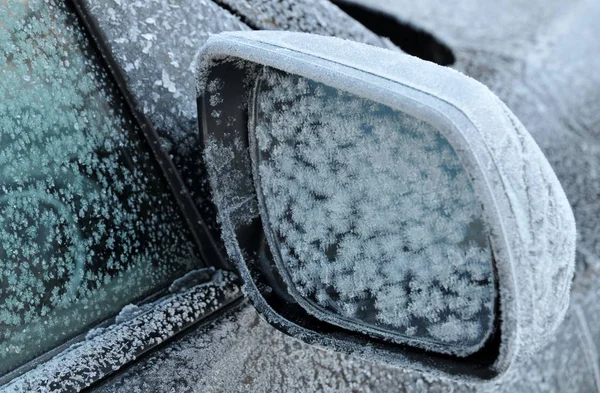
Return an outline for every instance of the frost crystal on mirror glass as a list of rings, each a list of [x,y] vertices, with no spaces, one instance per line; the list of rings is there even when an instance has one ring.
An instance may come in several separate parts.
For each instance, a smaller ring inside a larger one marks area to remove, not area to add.
[[[287,275],[308,311],[326,316],[331,322],[380,335],[396,341],[418,343],[427,348],[433,344],[447,353],[466,354],[480,348],[493,330],[495,292],[491,250],[483,218],[483,210],[457,154],[441,133],[427,123],[396,110],[307,79],[266,68],[257,87],[253,121],[259,193],[267,216],[271,247],[277,250]]]
[[[198,257],[176,204],[138,129],[127,114],[127,109],[108,81],[109,77],[98,60],[72,10],[62,1],[11,1],[0,2],[0,374],[7,371],[88,329],[92,326],[118,312],[121,307],[153,292],[197,265]]]

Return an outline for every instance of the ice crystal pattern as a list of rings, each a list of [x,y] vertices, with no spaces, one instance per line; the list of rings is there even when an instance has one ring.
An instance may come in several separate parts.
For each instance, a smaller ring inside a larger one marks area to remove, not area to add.
[[[123,74],[127,90],[131,93],[133,106],[147,117],[158,133],[163,147],[169,154],[186,185],[199,211],[215,238],[219,239],[219,233],[203,166],[199,139],[194,77],[198,51],[211,35],[224,31],[250,29],[234,16],[211,1],[201,0],[155,0],[133,1],[109,0],[83,0],[79,2],[90,20],[98,26],[98,39],[106,45],[107,52]]]
[[[166,183],[141,137],[92,48],[73,11],[62,1],[10,1],[0,2],[0,374],[59,344],[115,313],[126,304],[150,293],[195,266],[198,258]]]
[[[37,392],[48,391],[48,387],[52,387],[52,391],[71,392],[80,391],[107,375],[114,372],[137,358],[151,348],[155,347],[201,318],[208,316],[240,296],[240,291],[234,282],[236,278],[234,273],[204,269],[190,272],[193,278],[206,281],[188,287],[180,287],[171,295],[140,307],[131,305],[124,307],[119,316],[121,320],[107,328],[94,330],[87,334],[85,340],[70,347],[59,355],[55,357],[7,385],[5,390],[14,393]]]
[[[238,15],[247,23],[256,30],[275,30],[305,32],[321,35],[337,37],[378,46],[397,49],[387,38],[381,37],[357,22],[331,2],[324,0],[296,0],[292,1],[280,0],[219,0],[215,1],[224,5]]]
[[[391,332],[394,339],[432,343],[449,347],[443,351],[456,353],[479,348],[493,329],[494,294],[491,250],[483,221],[483,212],[469,179],[454,150],[441,133],[427,123],[401,112],[310,80],[267,68],[260,82],[255,105],[255,133],[259,186],[272,235],[271,246],[279,251],[282,263],[300,297],[309,300],[309,310],[326,315],[333,313],[348,323],[366,331]]]

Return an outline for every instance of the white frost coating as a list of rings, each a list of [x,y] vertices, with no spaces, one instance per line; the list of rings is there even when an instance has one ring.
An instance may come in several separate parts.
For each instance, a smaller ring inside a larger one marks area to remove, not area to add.
[[[61,0],[31,0],[26,2],[11,0],[0,3],[0,375],[84,332],[90,327],[114,315],[121,307],[162,287],[199,264],[199,257],[173,196],[138,129],[100,60],[95,55],[73,9]]]
[[[346,393],[350,392],[373,393],[476,393],[507,393],[596,392],[593,372],[586,362],[586,344],[580,337],[580,327],[572,309],[559,329],[558,337],[498,383],[471,385],[399,368],[392,367],[332,351],[322,351],[298,341],[275,330],[261,318],[251,306],[245,307],[185,336],[162,350],[149,354],[145,361],[137,362],[107,383],[98,388],[97,393],[114,393],[179,392],[204,393],[229,392],[233,393],[262,392],[302,393],[311,392]],[[583,305],[585,312],[600,316],[600,294],[590,292]],[[600,329],[600,323],[592,325],[596,334]]]
[[[599,328],[598,267],[600,263],[600,205],[597,195],[600,188],[600,151],[598,139],[582,138],[572,134],[599,131],[597,116],[600,112],[600,79],[593,77],[600,66],[600,39],[600,25],[597,17],[600,6],[598,1],[531,0],[527,1],[465,0],[458,2],[445,2],[437,0],[359,0],[391,11],[400,18],[425,27],[451,44],[457,59],[457,67],[486,84],[508,104],[541,146],[557,174],[572,204],[578,225],[578,264],[591,280],[589,288],[574,288],[574,292],[587,297],[590,307],[585,307],[586,314],[592,316],[591,326]],[[546,393],[551,392],[592,392],[597,389],[578,335],[578,327],[569,316],[560,327],[556,337],[545,348],[519,367],[509,381],[477,389],[445,381],[433,380],[420,374],[369,363],[331,352],[320,351],[284,336],[259,319],[250,306],[237,315],[221,320],[164,350],[153,354],[147,362],[139,362],[112,383],[99,389],[101,393],[144,392],[264,392],[271,391],[304,393],[313,391],[382,393],[401,392],[419,393],[466,392]],[[600,346],[600,329],[592,332]],[[548,46],[548,38],[561,44]]]
[[[88,337],[85,341],[75,344],[50,360],[38,366],[0,389],[3,392],[20,393],[58,391],[79,391],[134,360],[142,354],[202,318],[207,316],[241,296],[240,291],[234,283],[235,277],[232,273],[217,271],[210,282],[195,286],[184,292],[174,294],[143,307],[149,310],[142,315],[132,316]],[[123,309],[126,314],[135,307],[128,306]]]
[[[466,0],[458,2],[441,2],[437,0],[399,0],[391,1],[369,0],[352,0],[392,14],[441,36],[451,46],[457,58],[456,68],[485,84],[502,99],[526,127],[548,159],[562,185],[572,207],[577,225],[576,274],[571,295],[587,297],[597,305],[598,282],[600,273],[600,94],[600,79],[597,71],[600,67],[600,23],[600,2],[593,0],[570,1],[558,0],[539,0],[499,2],[494,0]],[[553,344],[563,348],[550,355],[536,361],[532,369],[532,361],[522,365],[519,378],[526,382],[514,387],[514,391],[532,392],[537,391],[596,391],[592,384],[579,382],[587,373],[586,365],[561,341],[572,342],[566,329],[562,329]],[[584,308],[587,317],[593,320],[589,326],[599,326],[599,308]],[[591,333],[595,339],[595,351],[600,350],[600,329]],[[581,286],[582,281],[589,281],[593,285]],[[597,367],[600,363],[595,359],[592,366]]]
[[[336,393],[360,392],[365,393],[392,393],[399,392],[422,393],[475,392],[473,388],[462,387],[458,384],[395,368],[380,365],[330,351],[322,351],[289,337],[274,329],[259,316],[251,306],[245,304],[242,308],[190,333],[158,353],[149,354],[147,360],[138,362],[111,381],[97,388],[97,393],[113,393],[130,392],[135,393],[158,392],[218,393],[225,392],[237,393],[260,392],[305,393],[311,392]]]
[[[244,157],[244,161],[249,168],[250,166],[250,158],[246,150],[235,147],[225,146],[213,140],[209,140],[204,153],[211,181],[229,185],[229,189],[234,191],[230,193],[222,193],[215,189],[213,190],[215,203],[218,207],[219,211],[218,219],[220,224],[229,227],[235,223],[246,222],[254,217],[258,214],[258,207],[255,198],[242,191],[248,189],[252,185],[247,177],[235,167],[234,157],[239,156]],[[223,230],[224,241],[227,245],[232,240],[225,235],[229,231]]]
[[[597,196],[600,189],[600,80],[594,71],[600,68],[600,40],[596,39],[600,34],[600,3],[595,0],[539,0],[499,2],[492,0],[466,0],[454,2],[398,0],[392,1],[368,0],[345,0],[392,14],[400,19],[429,30],[450,44],[457,58],[454,67],[485,84],[507,104],[525,126],[545,154],[560,181],[571,204],[577,225],[577,276],[600,274],[600,201]]]
[[[204,58],[227,55],[265,64],[292,73],[298,73],[320,82],[355,93],[391,106],[406,109],[446,125],[447,136],[474,180],[474,188],[482,199],[489,224],[499,280],[502,323],[502,340],[500,356],[495,366],[498,371],[505,371],[519,355],[531,353],[550,339],[563,318],[568,305],[568,297],[574,265],[575,225],[567,199],[549,164],[531,137],[498,99],[484,86],[459,73],[407,56],[347,41],[295,33],[254,32],[250,33],[227,33],[211,38],[204,50]],[[416,106],[413,100],[427,104]],[[396,363],[406,364],[403,358]],[[200,76],[204,73],[200,64]]]
[[[192,287],[193,286],[198,285],[211,279],[215,272],[214,266],[209,268],[197,269],[190,271],[183,276],[173,281],[173,282],[169,287],[169,292],[174,293],[181,292]]]
[[[81,0],[81,5],[87,17],[99,27],[99,41],[105,44],[106,53],[123,72],[127,91],[131,93],[135,108],[146,116],[157,131],[163,146],[169,153],[207,226],[213,231],[213,236],[218,237],[218,229],[213,221],[214,209],[208,194],[208,186],[202,163],[198,129],[194,74],[198,50],[212,34],[233,30],[245,30],[250,29],[230,13],[210,1],[202,0],[152,0],[136,1],[114,0]]]
[[[133,92],[137,107],[150,118],[170,152],[175,155],[183,155],[180,159],[189,159],[190,149],[196,148],[197,122],[193,73],[196,67],[195,57],[198,49],[204,44],[211,34],[231,30],[243,30],[248,29],[244,24],[230,14],[209,1],[200,1],[188,0],[183,1],[161,0],[129,1],[107,0],[83,0],[83,5],[99,26],[116,62],[125,72],[129,89]]]
[[[328,0],[219,0],[215,2],[225,4],[236,13],[242,16],[244,20],[254,28],[260,30],[275,30],[304,32],[347,39],[372,45],[397,49],[388,39],[379,36],[355,21]]]
[[[119,313],[115,318],[115,323],[122,323],[126,321],[134,318],[144,312],[144,308],[134,304],[129,304],[124,306]]]
[[[251,177],[247,176],[251,166],[250,155],[241,138],[237,136],[233,137],[232,143],[225,144],[208,135],[204,152],[204,159],[212,187],[212,193],[215,204],[218,208],[218,220],[220,225],[229,228],[238,224],[248,222],[258,215],[258,208],[256,199],[252,194],[254,187]],[[221,111],[230,113],[231,109],[220,93],[223,89],[231,87],[235,82],[225,78],[216,77],[209,80],[207,74],[197,74],[196,84],[198,91],[206,88],[211,113],[209,117],[218,125],[225,123],[228,129],[234,130],[248,125],[239,124],[239,120],[229,116],[225,119],[221,117]],[[246,62],[223,60],[237,70],[247,71],[252,73]],[[222,230],[226,247],[233,245],[229,230]],[[250,90],[251,78],[247,78],[242,83]],[[248,93],[243,97],[238,97],[246,104]],[[224,188],[214,187],[215,184],[228,185]]]
[[[390,108],[314,82],[267,68],[259,79],[260,86],[256,94],[255,134],[258,152],[258,178],[269,223],[275,235],[273,249],[280,251],[284,269],[291,274],[291,284],[308,303],[308,311],[327,318],[331,312],[343,317],[347,325],[359,325],[358,330],[383,330],[390,339],[401,342],[408,338],[410,343],[431,350],[463,355],[474,352],[481,347],[493,328],[495,294],[491,251],[483,223],[483,212],[466,173],[453,149],[439,132],[426,123]],[[331,317],[333,323],[344,324],[339,318]]]

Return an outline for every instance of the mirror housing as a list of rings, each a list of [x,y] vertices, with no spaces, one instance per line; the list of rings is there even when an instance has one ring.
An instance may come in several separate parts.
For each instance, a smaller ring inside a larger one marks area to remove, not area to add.
[[[512,112],[485,86],[458,72],[401,53],[344,40],[301,33],[275,32],[231,32],[212,36],[200,53],[197,76],[198,108],[201,133],[211,185],[226,248],[245,282],[245,292],[259,312],[273,325],[286,333],[311,344],[401,367],[431,372],[469,381],[488,380],[503,374],[520,358],[531,354],[550,339],[565,315],[574,268],[575,244],[575,221],[564,192],[550,165],[533,139]],[[469,176],[483,209],[493,256],[496,291],[496,325],[494,335],[477,351],[464,354],[446,353],[351,330],[307,310],[295,298],[273,257],[265,230],[266,221],[257,196],[257,175],[253,168],[250,122],[256,82],[265,66],[303,77],[403,112],[429,123],[448,140]]]

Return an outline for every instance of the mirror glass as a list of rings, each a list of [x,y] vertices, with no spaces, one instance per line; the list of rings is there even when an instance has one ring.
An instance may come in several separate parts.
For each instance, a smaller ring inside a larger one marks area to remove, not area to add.
[[[256,83],[249,122],[255,179],[266,235],[277,265],[295,299],[310,313],[344,328],[427,349],[460,355],[472,354],[483,345],[493,332],[496,295],[492,253],[483,217],[483,208],[473,189],[470,179],[455,151],[443,134],[425,121],[386,106],[296,75],[265,67]]]

